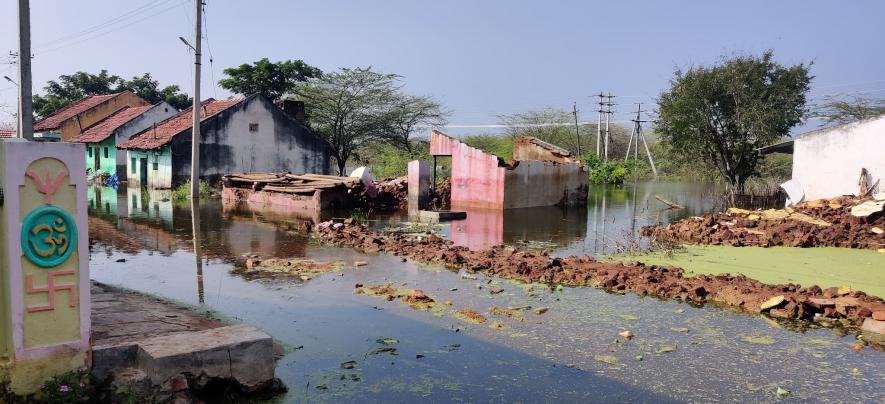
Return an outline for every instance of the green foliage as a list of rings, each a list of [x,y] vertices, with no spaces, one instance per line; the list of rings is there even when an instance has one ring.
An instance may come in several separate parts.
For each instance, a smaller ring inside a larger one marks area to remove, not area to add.
[[[171,200],[174,202],[179,203],[187,201],[191,195],[191,183],[189,180],[176,187],[171,193]],[[199,186],[199,194],[200,198],[208,198],[218,194],[219,190],[213,187],[204,181],[200,181]]]
[[[608,162],[604,162],[594,154],[586,154],[582,159],[588,169],[591,182],[598,184],[623,184],[627,178],[633,174],[637,166],[637,160],[612,160]]]
[[[277,62],[270,62],[266,57],[252,64],[245,63],[237,67],[228,68],[223,71],[227,77],[218,82],[221,87],[235,93],[243,95],[250,95],[258,93],[273,101],[280,100],[285,95],[294,93],[297,83],[322,76],[322,71],[318,68],[308,65],[302,60],[289,60]]]
[[[659,114],[656,130],[670,149],[683,154],[694,160],[696,156],[716,168],[732,187],[733,191],[740,192],[746,180],[755,174],[759,158],[758,148],[769,145],[786,135],[792,127],[799,123],[806,111],[806,94],[810,85],[809,65],[801,64],[790,67],[785,67],[773,61],[773,52],[767,51],[761,57],[743,56],[723,59],[722,64],[711,67],[694,67],[685,72],[677,71],[669,89],[662,94],[658,100]]]
[[[413,142],[409,135],[422,125],[434,126],[443,124],[446,114],[436,102],[427,97],[417,97],[403,94],[398,75],[380,73],[368,68],[344,68],[336,72],[326,74],[298,85],[296,91],[298,96],[305,104],[307,118],[311,127],[330,143],[332,155],[337,159],[339,175],[343,175],[348,160],[361,150],[373,147],[382,142],[393,144],[410,152]]]
[[[844,124],[874,117],[885,114],[885,99],[872,99],[859,96],[855,96],[847,98],[826,97],[826,102],[818,108],[813,115],[823,119],[823,125],[836,124]]]
[[[191,99],[185,94],[180,92],[180,88],[176,85],[171,85],[160,88],[159,82],[153,79],[149,72],[128,81],[118,76],[109,74],[107,70],[102,70],[98,75],[80,71],[70,75],[60,75],[58,81],[50,80],[44,88],[46,94],[42,96],[35,94],[33,100],[35,116],[46,117],[64,106],[90,95],[104,95],[129,90],[152,104],[164,101],[179,109],[185,108],[191,103]]]
[[[465,143],[476,148],[495,155],[506,161],[512,160],[513,150],[513,137],[488,134],[465,135],[461,140]]]
[[[90,383],[88,370],[84,368],[57,376],[43,384],[40,389],[35,398],[42,402],[53,403],[74,403],[87,402],[93,393],[93,389]]]
[[[412,151],[405,150],[386,143],[380,143],[360,152],[360,156],[365,159],[373,174],[377,179],[404,176],[408,174],[408,162],[414,160],[422,160],[427,161],[431,159],[429,152],[429,146],[427,142],[421,142],[412,146]]]

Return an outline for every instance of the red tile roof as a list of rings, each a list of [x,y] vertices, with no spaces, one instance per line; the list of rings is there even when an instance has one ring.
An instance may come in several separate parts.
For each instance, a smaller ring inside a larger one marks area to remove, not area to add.
[[[100,104],[109,99],[110,99],[122,93],[115,93],[113,94],[88,96],[67,106],[60,109],[54,113],[38,121],[34,125],[34,131],[45,131],[58,128],[65,121]]]
[[[0,128],[0,138],[12,138],[16,137],[17,134],[16,129],[10,129]]]
[[[70,142],[91,143],[102,142],[114,133],[114,131],[123,125],[131,121],[156,105],[149,105],[138,107],[126,107],[91,126],[84,131],[79,135],[69,140]]]
[[[192,107],[180,113],[157,124],[156,127],[150,128],[135,135],[127,141],[117,145],[117,148],[126,149],[137,149],[148,150],[160,147],[170,142],[177,135],[192,128]],[[245,100],[241,99],[219,100],[210,99],[203,101],[201,109],[201,122],[204,122],[221,112]]]

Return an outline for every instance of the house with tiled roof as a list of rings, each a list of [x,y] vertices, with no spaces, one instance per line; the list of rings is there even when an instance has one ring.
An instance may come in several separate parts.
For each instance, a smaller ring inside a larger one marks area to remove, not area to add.
[[[0,139],[5,139],[14,138],[18,135],[16,129],[8,128],[0,128]]]
[[[91,95],[74,102],[35,122],[34,127],[35,138],[48,138],[59,137],[63,141],[67,141],[81,134],[84,130],[120,110],[126,107],[133,107],[146,106],[150,104],[130,91],[122,91],[117,93],[104,95]]]
[[[112,114],[82,131],[82,133],[70,139],[70,142],[84,143],[86,147],[86,168],[91,172],[112,175],[116,174],[121,181],[126,180],[126,151],[117,149],[117,144],[128,140],[134,135],[178,113],[177,109],[164,101],[153,105],[130,107],[125,107]]]
[[[222,100],[209,99],[202,102],[200,109],[200,178],[212,182],[229,173],[258,171],[327,174],[330,169],[330,145],[308,128],[293,114],[288,113],[263,96],[257,94],[245,98]],[[127,172],[129,185],[163,189],[171,188],[190,179],[193,110],[190,108],[133,136],[127,141],[118,144],[117,148],[127,150]]]

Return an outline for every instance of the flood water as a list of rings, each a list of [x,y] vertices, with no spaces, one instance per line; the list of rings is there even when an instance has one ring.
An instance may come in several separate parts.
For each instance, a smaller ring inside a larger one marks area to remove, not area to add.
[[[856,337],[828,329],[804,328],[710,305],[700,308],[677,302],[608,293],[594,288],[551,288],[496,279],[466,279],[442,268],[401,261],[397,256],[360,254],[350,249],[322,246],[312,242],[302,222],[285,213],[226,208],[220,201],[204,201],[197,215],[169,201],[169,192],[90,188],[91,278],[167,298],[259,327],[289,347],[276,372],[290,390],[275,402],[397,402],[427,400],[434,402],[595,402],[746,401],[885,402],[885,354],[868,348],[857,354],[852,349]],[[718,208],[711,186],[681,183],[643,183],[614,188],[593,188],[586,209],[532,208],[493,214],[471,211],[466,219],[436,229],[457,243],[475,248],[501,243],[552,249],[556,255],[606,254],[636,243],[632,237],[642,225],[702,214]],[[306,281],[248,280],[236,272],[244,255],[343,261],[343,270]],[[467,323],[450,314],[415,310],[402,303],[353,293],[356,283],[367,285],[393,283],[395,287],[420,289],[438,301],[451,300],[454,309],[471,308],[489,318],[486,324]],[[524,310],[523,321],[488,313],[492,307],[527,306],[549,308],[543,315]],[[683,205],[685,209],[662,211],[655,194]],[[376,227],[400,223],[407,219],[397,215],[377,218]],[[198,220],[199,266],[193,241],[194,215]],[[626,343],[617,334],[630,329],[636,336]],[[777,397],[778,387],[790,391],[787,397]],[[502,287],[505,292],[491,295],[489,288]],[[355,260],[366,261],[367,266],[353,267]],[[503,323],[503,329],[490,327],[493,322]]]

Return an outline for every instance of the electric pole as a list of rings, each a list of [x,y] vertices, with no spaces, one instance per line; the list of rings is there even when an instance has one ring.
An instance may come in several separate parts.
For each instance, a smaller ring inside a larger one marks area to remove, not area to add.
[[[609,93],[606,97],[608,100],[605,104],[607,108],[606,112],[605,125],[604,148],[604,161],[608,162],[609,149],[610,131],[610,122],[614,104],[612,101],[613,96]]]
[[[599,97],[598,106],[599,104],[598,115],[597,127],[596,148],[596,156],[599,157],[601,152],[600,147],[601,131],[602,123],[603,103],[603,99],[604,95],[601,91],[597,96]]]
[[[18,59],[18,88],[19,92],[18,103],[18,136],[27,140],[33,140],[33,116],[32,93],[31,62],[30,17],[29,0],[18,0],[18,20],[19,26]]]
[[[201,62],[202,4],[202,0],[195,0],[195,39],[194,50],[195,54],[194,71],[193,110],[192,139],[191,164],[191,198],[195,200],[199,200],[199,162],[200,140],[200,117],[201,111],[200,88]]]
[[[632,120],[634,123],[635,144],[634,155],[634,159],[638,159],[638,148],[640,139],[641,139],[649,162],[655,178],[657,178],[657,172],[655,164],[644,136],[642,133],[642,123],[647,121],[641,119],[641,103],[637,103],[636,118]],[[627,155],[629,156],[629,147]]]
[[[582,154],[581,152],[581,148],[579,130],[578,118],[576,106],[576,102],[573,102],[573,112],[575,123],[576,144],[577,148],[577,157],[580,158]]]

